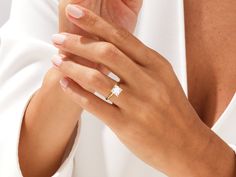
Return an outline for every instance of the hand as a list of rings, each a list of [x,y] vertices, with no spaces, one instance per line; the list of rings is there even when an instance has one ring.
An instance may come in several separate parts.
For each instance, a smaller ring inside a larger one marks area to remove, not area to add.
[[[159,54],[143,44],[126,30],[115,27],[103,19],[87,9],[80,6],[70,6],[67,10],[68,19],[77,26],[101,39],[105,39],[102,41],[67,33],[56,35],[61,40],[54,40],[54,45],[61,50],[81,56],[93,62],[99,63],[107,67],[120,78],[119,86],[123,89],[119,97],[113,96],[111,100],[113,104],[108,103],[94,95],[93,92],[95,91],[106,97],[116,82],[102,73],[95,69],[78,64],[76,60],[72,60],[66,56],[54,58],[53,62],[58,69],[68,77],[63,80],[62,88],[79,106],[92,113],[99,118],[111,128],[125,145],[141,159],[153,167],[162,171],[170,176],[200,176],[204,177],[215,176],[227,176],[226,173],[232,174],[232,164],[234,164],[234,154],[226,144],[216,136],[203,124],[187,99],[170,63]],[[221,159],[228,164],[223,170],[217,167],[222,167],[222,162],[215,162],[214,157],[220,154],[222,154]]]
[[[126,29],[131,32],[133,32],[137,22],[137,18],[141,7],[142,5],[142,0],[89,0],[60,0],[59,10],[60,20],[60,25],[61,31],[75,33],[77,34],[81,33],[81,28],[73,24],[69,21],[68,20],[65,15],[65,7],[69,4],[75,4],[80,5],[87,8],[91,10],[108,21],[118,26],[120,26]]]
[[[142,0],[131,0],[133,1],[127,0],[60,0],[59,7],[59,15],[60,31],[63,32],[67,32],[80,35],[85,36],[92,38],[93,38],[97,37],[85,31],[76,25],[75,25],[68,20],[65,13],[66,6],[71,3],[74,4],[80,5],[87,8],[91,10],[108,21],[113,23],[114,24],[130,31],[131,32],[133,32],[135,28],[137,21],[138,15],[142,5]],[[68,55],[79,63],[86,66],[100,70],[102,73],[106,74],[110,73],[108,69],[102,65],[89,61],[78,56],[72,55],[67,53],[67,55]]]

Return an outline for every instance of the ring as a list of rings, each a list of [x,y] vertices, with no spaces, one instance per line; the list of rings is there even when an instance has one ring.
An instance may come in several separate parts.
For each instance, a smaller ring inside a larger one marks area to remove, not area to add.
[[[111,89],[110,93],[106,98],[106,100],[110,100],[111,97],[115,95],[116,97],[120,97],[119,96],[123,90],[123,89],[119,87],[118,82],[117,85],[116,83],[112,89]]]

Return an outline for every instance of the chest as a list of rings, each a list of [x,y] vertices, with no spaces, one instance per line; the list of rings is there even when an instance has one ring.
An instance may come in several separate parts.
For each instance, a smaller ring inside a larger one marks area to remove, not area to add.
[[[214,1],[198,0],[200,1],[185,0],[185,19],[186,39],[187,61],[187,70],[188,82],[189,100],[203,121],[210,127],[216,122],[229,103],[236,90],[236,45],[235,47],[236,39],[236,1],[231,0],[221,1]]]

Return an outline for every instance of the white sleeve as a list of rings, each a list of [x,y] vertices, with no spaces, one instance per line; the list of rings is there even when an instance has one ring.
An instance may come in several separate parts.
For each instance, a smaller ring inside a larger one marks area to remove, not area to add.
[[[4,27],[0,31],[0,176],[5,177],[22,177],[22,175],[19,164],[18,153],[18,146],[22,119],[27,105],[30,99],[36,90],[40,88],[44,75],[51,66],[51,56],[58,52],[49,42],[52,34],[57,32],[57,0],[13,0],[11,15],[10,19]],[[71,177],[73,169],[73,162],[78,142],[78,136],[77,136],[71,151],[60,168],[59,168],[54,177]]]

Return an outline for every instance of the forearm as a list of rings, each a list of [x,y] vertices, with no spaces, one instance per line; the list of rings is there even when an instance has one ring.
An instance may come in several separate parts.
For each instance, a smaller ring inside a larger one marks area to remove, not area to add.
[[[63,92],[60,86],[59,82],[62,76],[59,72],[52,68],[48,73],[44,82],[42,86],[36,94],[34,95],[27,108],[23,122],[19,147],[19,155],[21,168],[23,172],[24,176],[28,177],[35,176],[33,177],[41,176],[39,177],[46,176],[44,177],[50,176],[57,170],[61,163],[64,153],[76,127],[78,121],[81,113],[81,109],[70,100]]]

